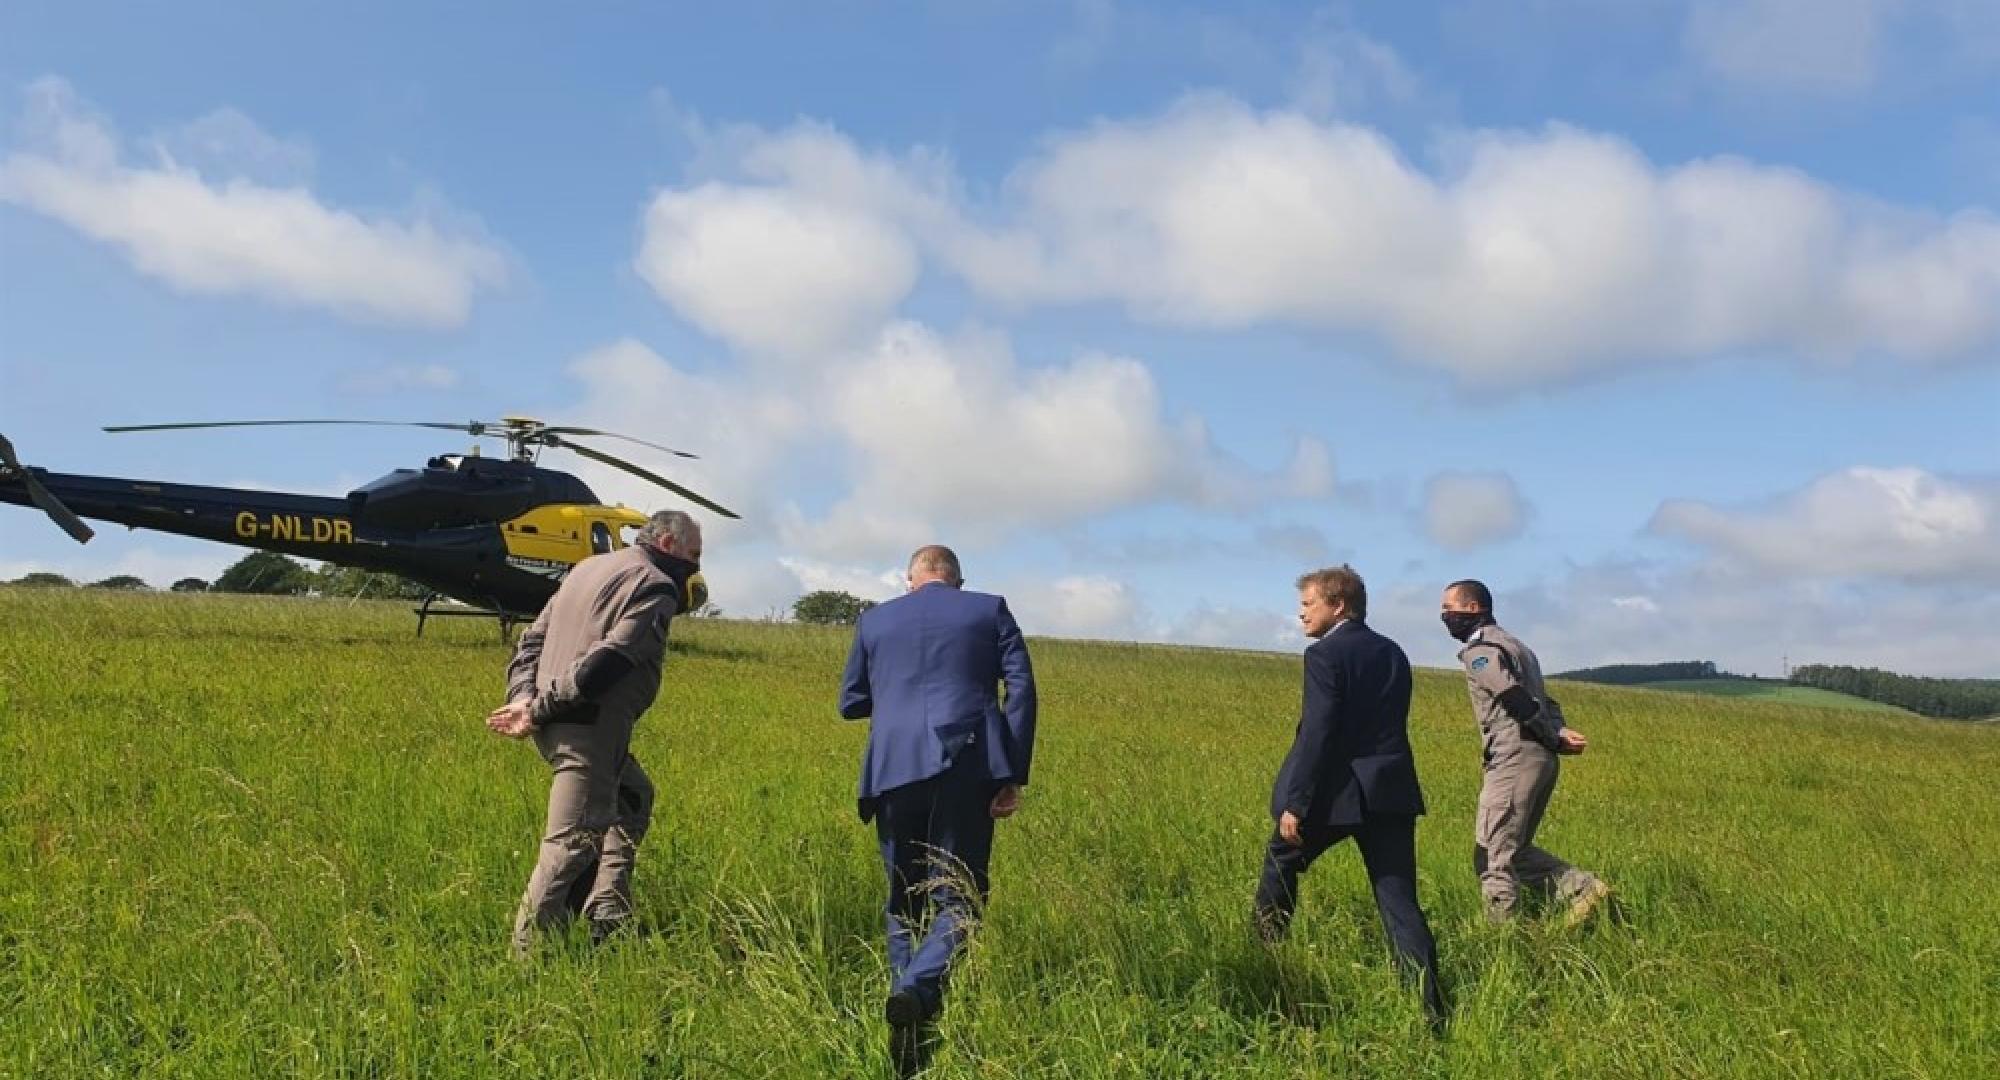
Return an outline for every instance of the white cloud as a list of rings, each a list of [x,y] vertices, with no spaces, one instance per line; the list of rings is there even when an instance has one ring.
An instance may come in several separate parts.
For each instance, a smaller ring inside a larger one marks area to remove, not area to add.
[[[202,174],[238,176],[277,186],[300,185],[311,178],[317,157],[312,145],[300,138],[281,138],[263,130],[250,117],[237,109],[225,107],[150,139],[151,146],[161,161]]]
[[[1009,606],[1025,632],[1034,635],[1079,638],[1128,640],[1145,637],[1146,612],[1135,592],[1128,584],[1104,576],[1066,576],[1051,581],[1018,584],[1008,592]]]
[[[1687,46],[1697,61],[1714,74],[1747,87],[1833,96],[1849,96],[1870,89],[1878,76],[1888,25],[1907,0],[1700,0],[1692,6],[1685,34]]]
[[[1202,604],[1168,624],[1162,636],[1167,642],[1196,645],[1282,651],[1299,648],[1307,643],[1294,616],[1275,610],[1223,607]]]
[[[744,515],[742,523],[710,520],[711,533],[729,543],[778,538],[790,552],[819,561],[900,560],[922,542],[972,543],[1137,506],[1171,503],[1213,510],[1248,511],[1283,501],[1323,498],[1333,482],[1330,454],[1316,438],[1298,439],[1290,460],[1271,472],[1248,468],[1218,451],[1197,418],[1168,419],[1148,369],[1131,359],[1086,355],[1064,365],[1027,370],[1017,365],[1004,337],[977,332],[946,339],[917,324],[896,323],[865,350],[835,352],[813,371],[762,366],[706,372],[676,366],[635,340],[623,340],[585,354],[569,366],[586,391],[580,401],[549,412],[566,422],[595,426],[697,453],[700,461],[673,459],[606,440],[583,440],[660,473]],[[585,475],[601,498],[646,508],[677,502],[646,482],[586,461],[563,459],[559,465]],[[1292,529],[1275,539],[1308,547],[1312,538]]]
[[[1432,172],[1407,161],[1381,132],[1355,123],[1319,121],[1297,111],[1259,112],[1226,95],[1199,95],[1154,116],[1054,134],[1013,170],[995,200],[973,202],[943,156],[919,147],[899,157],[865,152],[834,129],[807,123],[777,134],[736,127],[706,142],[701,167],[729,178],[661,196],[658,207],[713,203],[718,235],[743,235],[716,274],[693,276],[665,295],[696,323],[746,347],[798,349],[850,337],[887,315],[912,286],[919,256],[964,278],[983,298],[1006,307],[1114,301],[1149,322],[1219,328],[1279,323],[1380,337],[1406,360],[1492,383],[1556,380],[1629,365],[1778,350],[1834,364],[1876,354],[1921,361],[1959,360],[2000,342],[2000,220],[1980,209],[1945,217],[1854,197],[1794,170],[1721,157],[1659,167],[1623,139],[1557,124],[1538,131],[1472,131],[1446,140]],[[820,253],[828,236],[851,237],[852,265],[835,274]],[[781,322],[759,298],[775,292],[797,311]]]
[[[787,556],[778,558],[779,563],[792,574],[798,583],[801,593],[827,590],[844,592],[864,600],[883,601],[905,593],[908,584],[905,569],[898,567],[865,567],[830,564]]]
[[[704,520],[713,535],[742,537],[770,530],[778,500],[772,489],[773,474],[812,430],[802,404],[811,393],[786,382],[768,386],[738,373],[707,374],[677,367],[637,340],[623,339],[576,357],[567,368],[585,389],[581,400],[561,410],[564,421],[608,430],[699,455],[698,460],[681,459],[611,440],[585,438],[583,442],[667,477],[745,516],[743,524],[731,523],[685,503],[644,480],[571,456],[560,466],[585,474],[600,497],[645,509],[676,507],[689,510]]]
[[[1243,508],[1283,499],[1324,497],[1331,485],[1330,455],[1318,440],[1301,440],[1290,462],[1275,474],[1248,470],[1218,452],[1198,418],[1167,419],[1150,372],[1137,360],[1089,353],[1063,366],[1022,369],[1000,337],[974,334],[947,340],[916,324],[899,323],[886,330],[871,352],[829,370],[823,414],[850,448],[857,475],[853,489],[818,521],[799,516],[786,531],[789,539],[811,550],[841,555],[899,553],[937,533],[933,523],[949,522],[953,530],[977,540],[1021,527],[1071,522],[1108,511],[1159,502],[1218,508]]]
[[[1304,36],[1299,45],[1299,66],[1292,83],[1293,99],[1300,110],[1312,115],[1353,114],[1375,104],[1407,105],[1418,99],[1422,89],[1420,80],[1392,47],[1348,25],[1318,19],[1325,24]]]
[[[1373,129],[1250,110],[1229,99],[1199,97],[1151,120],[1108,124],[1055,140],[1011,180],[1022,209],[1017,227],[950,253],[968,278],[991,295],[1020,302],[1113,299],[1151,320],[1224,327],[1279,321],[1379,333],[1411,359],[1477,378],[1551,378],[1631,362],[1777,347],[1831,359],[1879,351],[1931,358],[1958,356],[2000,336],[2000,223],[1980,212],[1942,221],[1869,208],[1795,172],[1717,158],[1659,170],[1625,141],[1558,125],[1537,133],[1472,133],[1454,147],[1457,166],[1438,179],[1417,170]]]
[[[1428,535],[1439,545],[1453,551],[1465,551],[1518,536],[1523,526],[1527,511],[1512,477],[1500,472],[1446,472],[1432,477],[1426,484],[1424,522]]]
[[[701,329],[745,350],[816,360],[815,352],[844,345],[877,328],[915,284],[919,265],[914,247],[898,227],[868,215],[789,190],[728,187],[711,183],[688,190],[660,192],[648,209],[636,269],[660,297]]]
[[[1865,577],[1937,581],[1970,580],[2000,582],[2000,481],[1952,480],[1915,468],[1854,468],[1823,476],[1801,490],[1758,509],[1723,509],[1687,499],[1662,504],[1649,527],[1655,532],[1682,536],[1771,575],[1808,577]]]
[[[179,140],[209,164],[296,170],[302,163],[297,145],[267,137],[241,114],[226,110],[157,143],[160,159],[150,166],[125,164],[113,128],[79,102],[67,82],[47,77],[30,86],[25,143],[0,160],[0,200],[52,218],[98,241],[115,246],[135,269],[186,293],[251,296],[282,303],[318,307],[367,321],[453,326],[466,321],[474,294],[504,281],[507,262],[497,249],[465,228],[448,226],[423,213],[403,222],[330,207],[301,186],[266,186],[237,173],[212,178],[163,152]]]
[[[1577,566],[1554,578],[1514,582],[1491,579],[1499,622],[1524,637],[1550,673],[1609,663],[1709,659],[1736,673],[1779,676],[1784,662],[1873,666],[1909,674],[1948,677],[1999,677],[2000,629],[1987,614],[2000,602],[2000,588],[1963,584],[1912,586],[1891,582],[1834,583],[1781,578],[1714,565],[1611,564]],[[1425,585],[1392,589],[1371,598],[1371,621],[1402,643],[1416,662],[1450,668],[1457,645],[1446,637],[1437,620],[1438,589]],[[1650,598],[1651,603],[1620,603],[1635,596]],[[1576,722],[1588,732],[1587,717]]]
[[[1274,552],[1305,566],[1322,566],[1331,556],[1331,546],[1323,531],[1313,526],[1292,522],[1257,527],[1253,534],[1254,550],[1259,549],[1264,555]]]

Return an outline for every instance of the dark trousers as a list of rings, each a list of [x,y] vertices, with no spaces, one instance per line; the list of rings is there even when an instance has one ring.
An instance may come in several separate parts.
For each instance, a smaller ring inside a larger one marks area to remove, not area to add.
[[[1255,914],[1259,930],[1271,941],[1283,937],[1296,907],[1298,878],[1325,851],[1351,836],[1359,847],[1381,919],[1405,980],[1419,980],[1426,1010],[1434,1017],[1443,1017],[1445,1008],[1434,939],[1416,895],[1415,817],[1369,817],[1357,825],[1302,827],[1300,845],[1293,845],[1274,832],[1268,846],[1255,899]]]
[[[988,868],[995,827],[989,808],[997,786],[988,778],[983,756],[968,746],[944,774],[884,793],[875,804],[875,823],[889,886],[886,919],[892,992],[914,990],[931,1013],[940,1010],[952,957],[972,931],[989,890]]]

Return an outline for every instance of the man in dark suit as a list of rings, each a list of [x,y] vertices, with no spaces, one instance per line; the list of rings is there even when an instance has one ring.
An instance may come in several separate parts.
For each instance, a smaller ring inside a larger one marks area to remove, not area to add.
[[[1410,664],[1400,646],[1365,625],[1367,601],[1364,582],[1350,567],[1342,566],[1300,576],[1300,622],[1306,636],[1317,640],[1305,651],[1302,707],[1294,741],[1278,776],[1270,806],[1277,828],[1269,843],[1255,900],[1257,928],[1272,943],[1284,937],[1296,905],[1298,877],[1329,847],[1352,837],[1359,847],[1382,921],[1405,978],[1419,980],[1425,1008],[1434,1023],[1442,1022],[1446,1009],[1438,973],[1434,940],[1416,896],[1415,824],[1425,809],[1406,729],[1412,688]]]
[[[963,590],[959,560],[949,548],[933,545],[919,549],[909,562],[907,594],[871,609],[860,620],[846,666],[839,709],[845,719],[873,718],[860,776],[859,809],[863,821],[874,820],[889,884],[887,931],[892,986],[885,1010],[891,1029],[891,1051],[899,1072],[909,1076],[922,1067],[929,1047],[928,1026],[940,1011],[951,958],[969,933],[988,892],[988,865],[996,820],[1014,814],[1029,775],[1036,719],[1035,685],[1024,638],[1002,597]]]

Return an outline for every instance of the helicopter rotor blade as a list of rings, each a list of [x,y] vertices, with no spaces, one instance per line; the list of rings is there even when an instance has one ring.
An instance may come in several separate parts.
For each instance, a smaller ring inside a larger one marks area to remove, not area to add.
[[[622,440],[687,459],[699,460],[698,455],[618,433],[588,428],[572,426],[549,426],[538,429],[545,434],[576,434],[597,437],[608,437]]]
[[[643,468],[589,447],[583,446],[567,439],[551,441],[551,445],[559,445],[586,457],[614,467],[663,487],[699,505],[731,519],[740,519],[740,515],[685,487]]]
[[[176,423],[137,425],[108,426],[101,429],[107,433],[116,433],[213,428],[320,425],[406,426],[465,432],[476,435],[482,434],[489,425],[479,422],[462,423],[320,419],[297,420],[262,420]]]
[[[11,443],[0,434],[0,472],[20,479],[32,502],[69,535],[80,543],[87,543],[94,535],[94,531],[79,517],[50,492],[31,471],[19,462]]]

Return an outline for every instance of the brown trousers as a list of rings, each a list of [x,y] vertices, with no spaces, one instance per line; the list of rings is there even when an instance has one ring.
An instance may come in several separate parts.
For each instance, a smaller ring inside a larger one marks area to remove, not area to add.
[[[552,769],[546,821],[537,860],[516,914],[513,943],[517,955],[530,950],[536,932],[562,928],[580,912],[594,921],[619,922],[632,916],[630,881],[638,846],[649,827],[655,793],[653,784],[629,750],[633,720],[607,716],[590,725],[555,724],[535,733],[536,746]]]
[[[1475,830],[1474,868],[1479,877],[1489,919],[1504,920],[1515,915],[1522,886],[1564,901],[1575,898],[1595,880],[1594,875],[1576,868],[1532,843],[1559,776],[1559,757],[1533,743],[1518,742],[1504,750],[1488,763],[1479,797]]]

